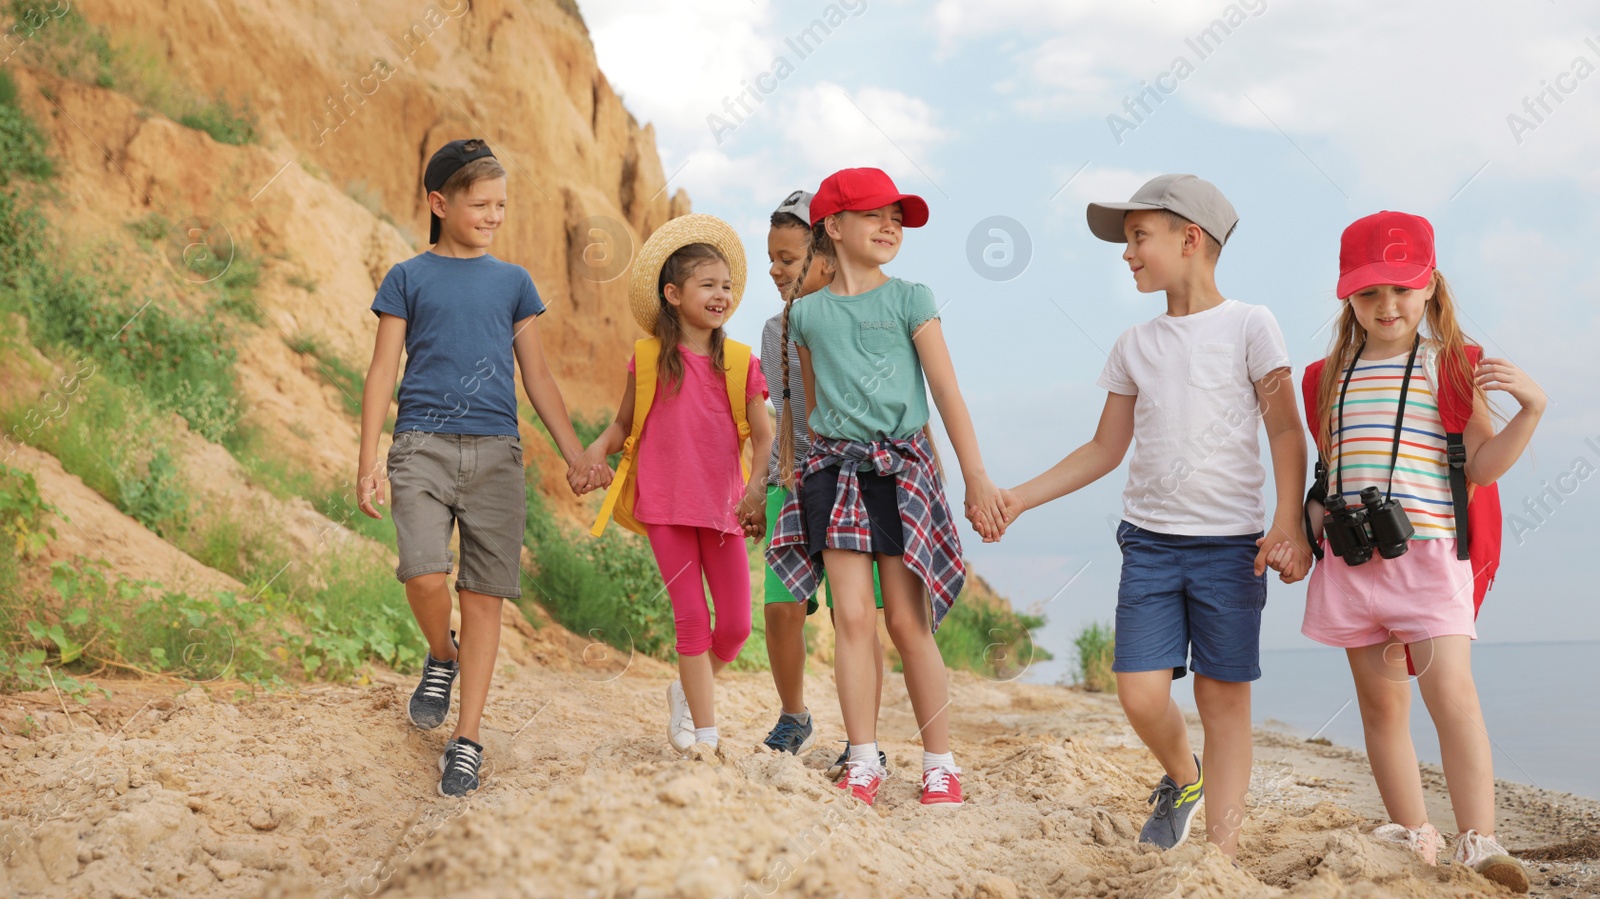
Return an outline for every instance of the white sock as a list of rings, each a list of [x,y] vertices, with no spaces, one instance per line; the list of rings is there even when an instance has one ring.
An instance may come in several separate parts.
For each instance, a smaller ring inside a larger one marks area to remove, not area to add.
[[[810,724],[811,720],[811,714],[808,709],[798,713],[791,713],[783,712],[783,714],[793,719],[802,725]]]
[[[718,745],[719,741],[718,728],[715,726],[701,728],[695,727],[695,739],[697,743],[705,743],[714,747]]]
[[[925,771],[937,766],[943,766],[952,770],[957,770],[953,758],[953,753],[948,752],[940,754],[924,751],[923,756],[923,767]]]
[[[878,744],[874,742],[859,745],[851,744],[849,748],[849,764],[853,766],[865,764],[875,766],[879,765],[878,752]]]

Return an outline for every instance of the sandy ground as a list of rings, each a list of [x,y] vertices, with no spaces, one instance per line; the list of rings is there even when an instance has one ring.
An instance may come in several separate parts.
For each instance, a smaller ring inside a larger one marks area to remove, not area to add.
[[[7,696],[0,711],[0,896],[667,896],[846,895],[1000,897],[1043,896],[1483,896],[1501,891],[1460,866],[1423,867],[1405,852],[1365,837],[1383,813],[1360,753],[1260,731],[1250,816],[1237,869],[1198,840],[1165,855],[1133,844],[1157,772],[1123,720],[1114,697],[952,674],[954,746],[969,799],[962,808],[922,808],[917,801],[920,748],[901,679],[888,678],[880,738],[896,771],[872,810],[843,800],[822,774],[843,736],[829,671],[807,677],[822,742],[801,757],[777,756],[757,746],[776,712],[767,674],[730,675],[718,688],[722,759],[682,760],[666,747],[664,694],[673,672],[659,663],[590,645],[550,624],[535,629],[508,610],[509,631],[487,716],[485,787],[468,801],[439,798],[436,762],[449,728],[421,733],[403,719],[410,679],[384,674],[368,686],[325,686],[236,698],[234,685],[112,681],[115,698],[66,715],[52,693]],[[1503,783],[1501,836],[1510,849],[1567,861],[1531,861],[1535,896],[1600,896],[1600,802]],[[1453,831],[1439,771],[1426,775],[1434,821]]]

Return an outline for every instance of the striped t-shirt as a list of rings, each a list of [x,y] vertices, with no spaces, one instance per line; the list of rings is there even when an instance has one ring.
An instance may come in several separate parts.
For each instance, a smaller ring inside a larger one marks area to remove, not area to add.
[[[1426,343],[1419,350],[1407,394],[1398,455],[1394,469],[1392,497],[1399,502],[1415,528],[1414,539],[1454,537],[1454,520],[1445,437],[1434,386],[1438,381],[1434,355]],[[1343,494],[1350,504],[1358,504],[1360,490],[1371,485],[1388,492],[1390,460],[1394,445],[1396,412],[1408,354],[1391,358],[1357,361],[1345,399],[1342,431],[1338,431],[1339,422],[1337,405],[1329,425],[1335,432],[1332,450],[1335,465],[1343,473]],[[1330,489],[1338,483],[1330,472]]]

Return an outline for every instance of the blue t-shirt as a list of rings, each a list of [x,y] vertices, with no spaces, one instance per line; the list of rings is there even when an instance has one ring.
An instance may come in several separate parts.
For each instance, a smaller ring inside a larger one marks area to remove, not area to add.
[[[545,308],[527,271],[519,265],[503,262],[489,255],[467,258],[445,257],[430,251],[394,265],[384,278],[371,307],[373,312],[393,315],[407,321],[405,344],[408,359],[400,386],[395,433],[411,430],[468,435],[518,435],[513,344],[515,323],[543,312]]]

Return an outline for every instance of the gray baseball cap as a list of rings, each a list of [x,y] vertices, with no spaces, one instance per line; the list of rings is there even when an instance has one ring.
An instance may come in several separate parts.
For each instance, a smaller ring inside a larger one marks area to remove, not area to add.
[[[1135,210],[1168,210],[1192,221],[1224,246],[1239,220],[1235,209],[1216,186],[1191,174],[1166,174],[1152,179],[1137,190],[1129,201],[1124,203],[1089,203],[1087,210],[1088,225],[1095,237],[1114,243],[1126,243],[1124,228],[1125,212]]]
[[[788,213],[794,215],[809,226],[811,222],[810,215],[810,204],[815,194],[802,190],[796,190],[786,197],[782,204],[774,211],[778,213]]]

